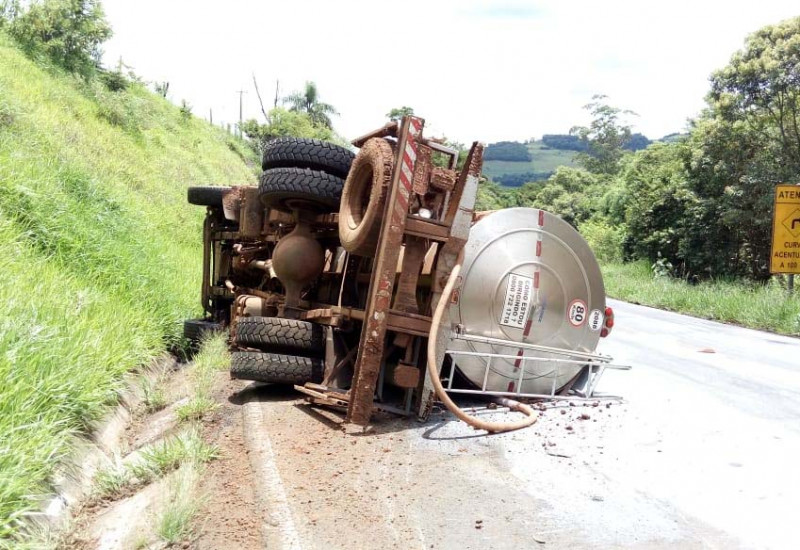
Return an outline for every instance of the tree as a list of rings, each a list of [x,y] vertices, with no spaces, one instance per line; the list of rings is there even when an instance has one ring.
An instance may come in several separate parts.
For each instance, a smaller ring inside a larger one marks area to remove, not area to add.
[[[268,112],[269,121],[265,124],[260,124],[256,119],[251,119],[242,123],[241,128],[242,133],[249,139],[253,147],[259,154],[263,154],[264,147],[269,140],[279,137],[290,136],[321,139],[327,141],[337,141],[336,137],[328,127],[315,123],[308,114],[301,112],[291,112],[279,107]]]
[[[399,108],[393,108],[385,115],[389,120],[394,121],[399,121],[405,116],[409,116],[414,114],[414,109],[407,106],[403,106]]]
[[[766,26],[748,37],[743,50],[736,52],[726,67],[713,73],[708,101],[717,115],[726,122],[743,122],[753,132],[772,144],[772,148],[778,153],[776,178],[784,180],[794,180],[800,176],[800,16],[772,26]]]
[[[9,26],[10,34],[30,53],[42,52],[65,69],[87,75],[93,72],[99,64],[101,55],[100,45],[111,36],[111,29],[105,19],[105,15],[99,0],[35,0],[23,12],[15,12],[15,16]]]
[[[626,244],[627,251],[638,257],[654,262],[659,258],[663,258],[678,269],[681,274],[700,268],[701,262],[686,266],[687,249],[685,239],[687,235],[686,225],[690,210],[696,203],[696,198],[690,188],[679,144],[656,144],[635,154],[618,177],[625,185],[625,217],[629,238]],[[698,237],[707,236],[706,232],[701,232]]]
[[[0,0],[0,28],[2,28],[16,18],[20,9],[19,0]]]
[[[615,174],[620,170],[619,162],[625,153],[624,148],[631,138],[631,126],[620,122],[621,115],[636,115],[632,111],[622,110],[604,103],[608,96],[602,95],[595,95],[592,102],[583,107],[592,113],[593,119],[588,127],[577,126],[570,129],[570,135],[576,135],[586,146],[586,152],[577,154],[578,162],[589,171],[598,174]]]
[[[330,129],[332,128],[331,115],[338,115],[338,113],[332,105],[320,101],[319,94],[315,83],[311,81],[307,81],[302,92],[298,91],[291,94],[283,99],[284,103],[290,105],[290,111],[306,113],[311,118],[312,122]]]

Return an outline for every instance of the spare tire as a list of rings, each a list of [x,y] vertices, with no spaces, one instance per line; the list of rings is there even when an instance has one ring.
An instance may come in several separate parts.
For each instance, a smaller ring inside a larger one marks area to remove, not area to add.
[[[241,346],[262,349],[269,352],[286,353],[312,357],[323,357],[325,350],[325,333],[322,325],[299,320],[271,317],[257,317],[240,317],[236,323],[235,332],[235,342]]]
[[[279,384],[304,384],[308,382],[318,382],[322,381],[324,370],[324,365],[321,359],[255,352],[233,352],[232,356],[230,373],[233,378]]]
[[[332,212],[338,208],[344,182],[341,178],[321,171],[299,168],[273,168],[262,173],[260,185],[260,196],[262,203],[266,206],[290,212],[293,208],[308,209],[323,212]]]
[[[194,186],[187,189],[187,200],[190,204],[204,206],[222,206],[223,202],[223,195],[232,189],[231,187],[213,186],[204,187],[202,186]]]
[[[390,185],[394,166],[394,156],[392,146],[384,138],[374,138],[367,141],[354,160],[342,192],[339,221],[339,235],[342,246],[350,253],[361,256],[373,256],[377,247],[387,192]]]
[[[266,143],[263,155],[262,166],[263,170],[288,167],[305,168],[321,171],[343,178],[347,177],[354,155],[351,151],[335,144],[315,139],[291,137],[280,137]]]

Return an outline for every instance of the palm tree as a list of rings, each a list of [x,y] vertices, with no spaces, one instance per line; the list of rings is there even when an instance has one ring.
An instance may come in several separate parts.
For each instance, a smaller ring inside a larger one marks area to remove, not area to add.
[[[326,127],[332,130],[332,123],[329,116],[339,114],[332,105],[319,101],[319,94],[315,83],[311,81],[306,81],[304,92],[297,91],[284,98],[283,102],[290,105],[290,111],[303,112],[307,113],[313,122]]]

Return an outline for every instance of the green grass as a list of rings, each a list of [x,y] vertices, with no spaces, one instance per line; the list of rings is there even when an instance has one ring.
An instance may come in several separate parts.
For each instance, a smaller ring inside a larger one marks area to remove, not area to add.
[[[100,471],[94,476],[93,494],[99,498],[114,497],[120,494],[132,481],[132,474],[127,468],[120,464],[116,464],[106,469]]]
[[[111,93],[98,84],[40,68],[25,57],[0,33],[0,247],[0,302],[5,305],[0,323],[0,542],[18,533],[23,512],[36,507],[49,490],[48,479],[59,460],[68,452],[70,437],[88,427],[117,398],[122,374],[141,365],[179,341],[182,318],[197,316],[201,253],[200,232],[203,210],[185,203],[187,185],[254,182],[252,160],[241,143],[198,119],[181,117],[179,109],[135,83],[125,92]]]
[[[178,468],[185,463],[197,465],[209,462],[219,457],[219,450],[214,446],[206,443],[200,435],[198,428],[192,427],[176,435],[151,445],[142,450],[138,459],[128,466],[130,473],[138,480],[142,482],[149,482],[162,476]]]
[[[202,507],[204,499],[202,495],[198,495],[198,485],[200,473],[195,465],[187,465],[179,469],[170,480],[168,491],[161,511],[156,530],[158,536],[167,544],[174,545],[190,538],[193,532],[193,520]]]
[[[484,161],[483,173],[493,179],[499,176],[507,174],[516,174],[530,172],[554,172],[558,166],[576,166],[574,159],[575,152],[566,150],[546,149],[542,142],[537,141],[528,145],[533,160],[529,162],[495,161]]]
[[[154,379],[145,378],[141,381],[140,386],[142,391],[144,408],[146,413],[152,413],[162,409],[167,405],[167,399],[166,392],[164,387],[165,381],[161,376]]]
[[[654,277],[648,264],[643,261],[626,264],[604,264],[602,268],[607,294],[614,298],[709,319],[800,337],[800,292],[791,297],[774,279],[770,284],[762,285],[728,281],[713,281],[690,285],[680,280],[663,277]]]
[[[200,351],[195,357],[189,368],[189,373],[192,390],[192,395],[188,402],[176,408],[176,416],[182,422],[201,419],[204,415],[217,409],[219,405],[212,397],[213,384],[217,373],[228,368],[230,364],[230,357],[227,344],[226,334],[217,334],[207,338],[202,342]]]

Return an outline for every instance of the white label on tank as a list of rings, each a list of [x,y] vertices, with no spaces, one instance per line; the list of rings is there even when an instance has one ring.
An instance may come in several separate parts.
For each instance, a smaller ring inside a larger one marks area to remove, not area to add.
[[[533,278],[511,273],[509,277],[501,317],[499,321],[501,325],[515,328],[524,329],[526,321],[533,297]]]
[[[576,327],[579,327],[586,323],[588,312],[587,307],[585,302],[579,299],[576,299],[569,303],[568,313],[568,317],[570,324]]]
[[[599,310],[596,309],[591,311],[589,315],[588,325],[591,331],[597,331],[601,330],[603,323],[603,313]]]

